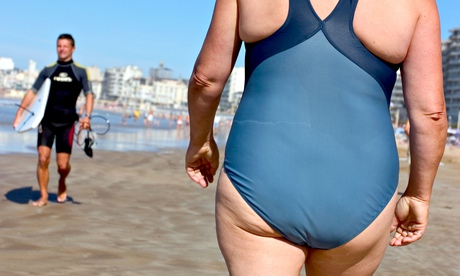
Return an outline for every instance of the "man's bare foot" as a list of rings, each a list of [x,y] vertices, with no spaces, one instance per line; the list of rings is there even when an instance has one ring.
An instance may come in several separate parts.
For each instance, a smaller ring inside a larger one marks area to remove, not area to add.
[[[66,189],[67,191],[66,183],[65,181],[67,176],[70,172],[71,168],[70,164],[67,165],[67,170],[63,170],[59,171],[60,177],[58,183],[58,184],[57,203],[63,203],[67,200],[67,196]]]
[[[63,193],[58,195],[57,198],[57,202],[59,203],[63,203],[67,201],[67,197],[66,192]]]
[[[63,186],[59,185],[59,187],[57,197],[57,202],[59,203],[63,203],[67,200],[66,185],[64,184]]]
[[[46,206],[48,201],[44,199],[40,198],[39,200],[35,201],[32,202],[32,205],[36,207],[42,207]]]

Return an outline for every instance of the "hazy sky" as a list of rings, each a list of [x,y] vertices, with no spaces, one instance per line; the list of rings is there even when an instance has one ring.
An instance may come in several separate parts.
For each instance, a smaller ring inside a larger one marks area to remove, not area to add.
[[[77,50],[74,54],[74,60],[86,66],[98,66],[103,70],[108,67],[118,67],[128,65],[137,65],[147,76],[149,68],[156,67],[162,62],[173,71],[174,76],[188,78],[205,36],[212,15],[214,0],[110,0],[90,0],[66,1],[48,0],[44,1],[28,0],[0,0],[0,57],[8,57],[14,60],[16,67],[26,70],[29,59],[36,60],[38,70],[56,60],[55,43],[59,33],[70,33],[75,37]],[[437,0],[441,18],[442,40],[449,37],[449,30],[460,26],[460,0]],[[243,66],[243,60],[240,56],[237,65]]]

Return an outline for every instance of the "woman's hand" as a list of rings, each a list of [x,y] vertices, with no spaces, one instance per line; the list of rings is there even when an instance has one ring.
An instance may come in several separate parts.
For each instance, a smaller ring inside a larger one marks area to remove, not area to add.
[[[194,182],[198,183],[201,187],[206,188],[208,184],[213,182],[215,173],[216,174],[219,164],[219,152],[215,142],[212,138],[210,141],[206,142],[203,146],[199,147],[190,145],[187,151],[185,163],[186,163],[186,171],[188,175]]]
[[[417,198],[403,195],[397,203],[392,225],[391,232],[396,231],[393,237],[390,241],[390,246],[404,246],[419,240],[422,236],[426,229],[428,220],[429,202],[423,201]]]

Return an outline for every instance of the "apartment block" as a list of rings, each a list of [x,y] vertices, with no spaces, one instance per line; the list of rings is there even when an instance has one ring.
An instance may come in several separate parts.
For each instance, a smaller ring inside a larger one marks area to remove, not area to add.
[[[451,34],[448,40],[442,42],[443,75],[444,85],[444,90],[446,105],[448,119],[450,127],[457,127],[460,120],[459,115],[460,117],[460,28],[451,29]]]
[[[245,67],[234,67],[223,90],[219,106],[220,111],[235,111],[239,103],[244,90],[245,82]]]

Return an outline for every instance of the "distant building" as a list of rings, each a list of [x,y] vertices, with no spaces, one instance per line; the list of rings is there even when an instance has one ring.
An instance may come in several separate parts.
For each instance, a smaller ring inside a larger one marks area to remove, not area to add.
[[[115,101],[124,108],[147,110],[152,106],[156,106],[172,108],[182,108],[187,106],[187,89],[188,85],[187,81],[180,79],[164,78],[171,75],[164,73],[169,70],[165,70],[160,64],[161,69],[157,71],[156,78],[143,78],[141,70],[134,66],[128,66],[120,68],[110,68],[106,69],[102,83],[102,88],[101,99]]]
[[[391,116],[395,127],[405,123],[407,120],[407,112],[403,96],[403,91],[400,71],[399,69],[397,72],[397,78],[392,92],[390,110]]]
[[[458,126],[460,110],[460,28],[451,29],[451,34],[448,40],[442,42],[443,75],[444,85],[444,92],[448,119],[451,127]]]
[[[7,58],[8,59],[3,58],[3,69],[9,69],[7,70],[0,70],[0,88],[9,92],[4,95],[15,97],[21,97],[25,94],[27,90],[31,88],[37,77],[39,72],[36,69],[36,62],[32,60],[29,60],[29,65],[27,70],[23,70],[11,68],[14,67],[14,63],[11,59]]]
[[[151,98],[147,100],[153,105],[165,107],[183,108],[187,106],[187,94],[188,82],[181,78],[177,79],[173,78],[173,72],[170,68],[165,67],[163,62],[160,62],[159,67],[150,69],[150,75],[151,89],[146,87],[143,88],[144,91],[151,90]]]
[[[33,60],[29,60],[28,68],[25,72],[24,70],[24,80],[23,84],[26,89],[30,89],[38,76],[39,73],[36,68],[36,62]]]
[[[154,97],[153,86],[149,77],[148,79],[142,78],[140,84],[138,88],[137,95],[138,104],[135,109],[144,110],[149,110],[152,106],[151,99],[155,98]]]
[[[5,71],[10,71],[14,70],[14,63],[12,59],[11,58],[1,57],[0,58],[0,70]]]
[[[101,95],[101,99],[107,100],[118,101],[122,103],[126,102],[136,91],[137,86],[140,85],[140,80],[142,77],[142,71],[136,66],[124,66],[126,67],[112,68],[107,68],[105,71],[103,80],[102,84]]]
[[[104,81],[104,76],[101,72],[100,68],[95,66],[91,66],[86,68],[89,75],[90,80],[92,87],[92,89],[96,99],[100,99],[101,98],[103,79]]]
[[[151,103],[157,106],[170,107],[179,108],[186,107],[187,103],[187,93],[188,83],[181,79],[161,79],[153,82],[153,90],[152,97],[150,100]]]
[[[150,71],[150,78],[154,80],[165,79],[172,79],[173,77],[173,72],[171,69],[164,67],[164,63],[160,61],[159,68],[151,68]]]
[[[143,72],[136,66],[131,66],[107,68],[103,74],[99,68],[95,66],[86,67],[92,87],[93,92],[95,93],[96,99],[112,101],[117,105],[110,104],[110,106],[116,106],[126,111],[137,110],[148,110],[153,106],[182,109],[186,108],[187,104],[187,97],[188,81],[181,78],[177,79],[172,79],[172,70],[164,67],[163,63],[160,63],[160,67],[151,70],[152,77],[143,78]],[[0,70],[0,96],[22,97],[25,93],[27,89],[31,87],[40,72],[36,70],[36,62],[31,60],[28,69],[23,71],[18,69],[14,69],[14,64],[11,59],[5,58],[1,58],[1,65],[4,70]],[[84,96],[79,97],[79,104],[84,103]],[[101,100],[101,105],[109,104]]]
[[[239,104],[242,95],[244,90],[245,82],[245,67],[234,67],[223,90],[219,106],[220,111],[235,111]]]
[[[33,73],[37,71],[36,66],[36,62],[33,60],[29,60],[28,71],[31,73]]]
[[[10,85],[10,81],[9,74],[14,68],[14,63],[12,59],[10,58],[0,57],[0,89],[2,92],[2,97],[4,94],[4,90],[8,89]]]

